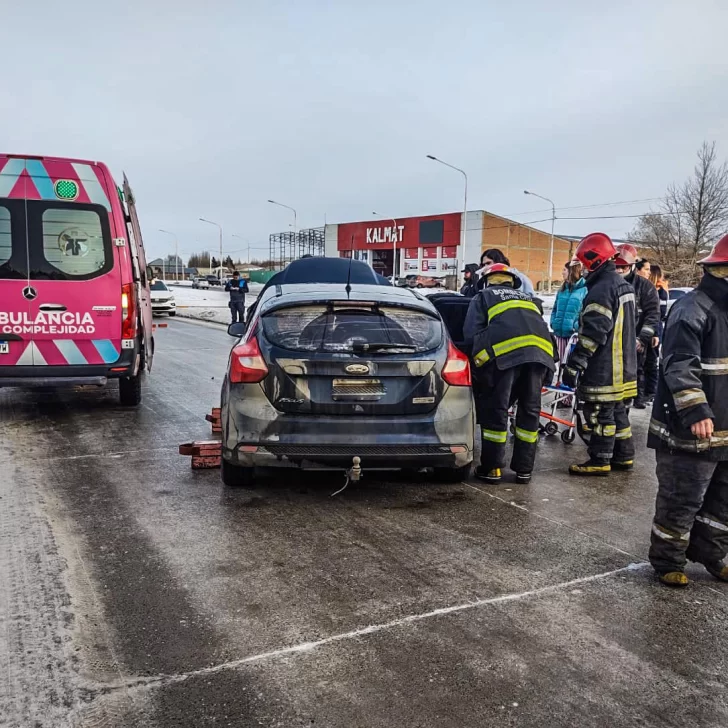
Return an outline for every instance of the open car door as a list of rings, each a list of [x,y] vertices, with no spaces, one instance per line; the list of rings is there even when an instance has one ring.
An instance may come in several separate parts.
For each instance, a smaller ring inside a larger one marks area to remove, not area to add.
[[[151,281],[148,280],[146,259],[144,251],[143,240],[135,203],[135,198],[125,173],[123,179],[123,192],[126,205],[126,218],[128,235],[134,273],[134,280],[136,285],[139,316],[139,323],[142,327],[144,351],[144,365],[147,371],[151,371],[154,352],[153,323],[151,304],[151,298],[149,288]]]

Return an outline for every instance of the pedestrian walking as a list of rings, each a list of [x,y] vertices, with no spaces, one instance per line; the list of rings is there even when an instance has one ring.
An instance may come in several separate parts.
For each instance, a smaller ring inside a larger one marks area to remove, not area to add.
[[[484,251],[481,255],[481,275],[489,267],[495,264],[502,264],[508,266],[519,278],[521,282],[520,291],[532,296],[534,295],[534,287],[529,277],[511,265],[509,259],[498,249],[492,248]],[[479,289],[482,290],[485,286],[485,282],[481,276],[479,283]]]
[[[556,296],[550,319],[550,324],[556,340],[559,356],[559,360],[562,364],[566,359],[568,344],[571,337],[578,332],[579,318],[582,308],[583,301],[587,293],[586,281],[582,276],[582,267],[578,259],[574,258],[563,267],[564,281]]]
[[[477,417],[482,436],[481,461],[475,473],[478,478],[493,485],[500,482],[505,461],[508,432],[509,409],[516,403],[515,438],[510,468],[515,471],[517,483],[530,483],[537,449],[542,384],[555,370],[553,342],[538,306],[529,295],[520,290],[521,280],[517,273],[504,264],[493,264],[483,276],[485,286],[471,302],[464,327],[466,343],[472,342],[474,355],[474,390]]]
[[[231,279],[229,279],[225,285],[225,291],[229,292],[230,297],[229,306],[231,313],[232,323],[240,322],[243,323],[245,319],[245,294],[249,291],[246,279],[241,279],[238,271],[234,271]]]
[[[662,346],[663,360],[648,436],[648,447],[656,450],[658,489],[649,558],[660,580],[667,585],[684,586],[689,583],[684,571],[687,560],[703,564],[710,574],[722,581],[728,581],[728,565],[725,560],[728,553],[728,234],[717,243],[710,256],[698,262],[703,266],[703,277],[697,288],[675,302],[667,318]]]
[[[587,294],[584,300],[577,342],[562,371],[562,383],[570,387],[578,387],[578,398],[584,402],[583,412],[590,435],[588,445],[589,459],[583,463],[570,465],[569,472],[574,475],[607,476],[613,469],[626,470],[633,468],[634,448],[630,424],[625,402],[637,394],[637,362],[635,324],[635,295],[633,286],[617,273],[614,261],[616,250],[610,238],[605,233],[593,233],[586,236],[577,247],[576,256],[582,264],[585,272]]]
[[[461,295],[472,298],[478,293],[478,283],[477,272],[480,267],[478,264],[466,264],[462,272],[464,275],[464,284],[460,290]]]
[[[635,295],[638,366],[638,393],[633,403],[634,409],[646,409],[650,397],[654,397],[654,392],[647,392],[648,367],[653,367],[651,377],[654,382],[654,368],[657,363],[655,358],[651,358],[648,365],[648,352],[659,345],[658,332],[660,321],[660,302],[656,289],[644,274],[649,275],[650,267],[646,260],[637,261],[637,249],[628,243],[617,246],[617,256],[615,260],[618,273],[624,277],[633,287]]]

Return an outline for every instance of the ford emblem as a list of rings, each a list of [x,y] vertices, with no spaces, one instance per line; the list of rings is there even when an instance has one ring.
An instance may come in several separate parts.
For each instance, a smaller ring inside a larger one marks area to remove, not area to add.
[[[370,369],[368,365],[360,364],[352,364],[345,367],[345,371],[351,374],[364,375],[369,373]]]

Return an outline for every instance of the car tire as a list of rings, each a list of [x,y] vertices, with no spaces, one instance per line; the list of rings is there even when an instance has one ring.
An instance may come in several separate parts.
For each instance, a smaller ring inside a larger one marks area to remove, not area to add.
[[[173,317],[176,316],[176,311],[170,311],[169,313],[169,317]]]
[[[437,482],[444,483],[455,483],[467,480],[471,473],[472,463],[465,466],[448,468],[446,467],[436,467],[433,469],[434,473],[434,477]]]
[[[141,374],[136,376],[121,378],[119,380],[119,393],[121,405],[125,407],[134,407],[139,405],[142,401]]]
[[[415,286],[419,289],[422,289],[424,287],[423,284],[420,283]]]
[[[254,485],[255,473],[253,467],[243,467],[235,465],[221,458],[221,479],[225,486],[236,488],[249,488]]]

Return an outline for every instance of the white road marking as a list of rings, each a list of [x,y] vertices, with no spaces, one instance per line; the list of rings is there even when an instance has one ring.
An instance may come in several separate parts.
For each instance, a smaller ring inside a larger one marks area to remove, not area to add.
[[[475,600],[456,605],[410,615],[386,622],[367,626],[347,632],[333,635],[318,640],[285,647],[270,651],[183,673],[145,677],[128,682],[122,685],[108,686],[112,689],[128,689],[134,687],[152,687],[182,682],[188,679],[203,676],[212,675],[253,663],[257,663],[290,655],[307,653],[324,646],[377,633],[433,618],[492,605],[518,601],[568,589],[572,587],[608,578],[622,573],[637,571],[650,565],[645,562],[638,562],[613,570],[579,578],[560,583],[522,592]]]
[[[559,526],[564,527],[581,535],[597,541],[601,544],[610,548],[623,555],[633,558],[639,558],[639,557],[607,542],[598,536],[581,530],[567,523],[549,517],[531,510],[524,506],[490,493],[467,482],[463,481],[462,484],[490,498],[510,506],[528,513],[533,516]]]

